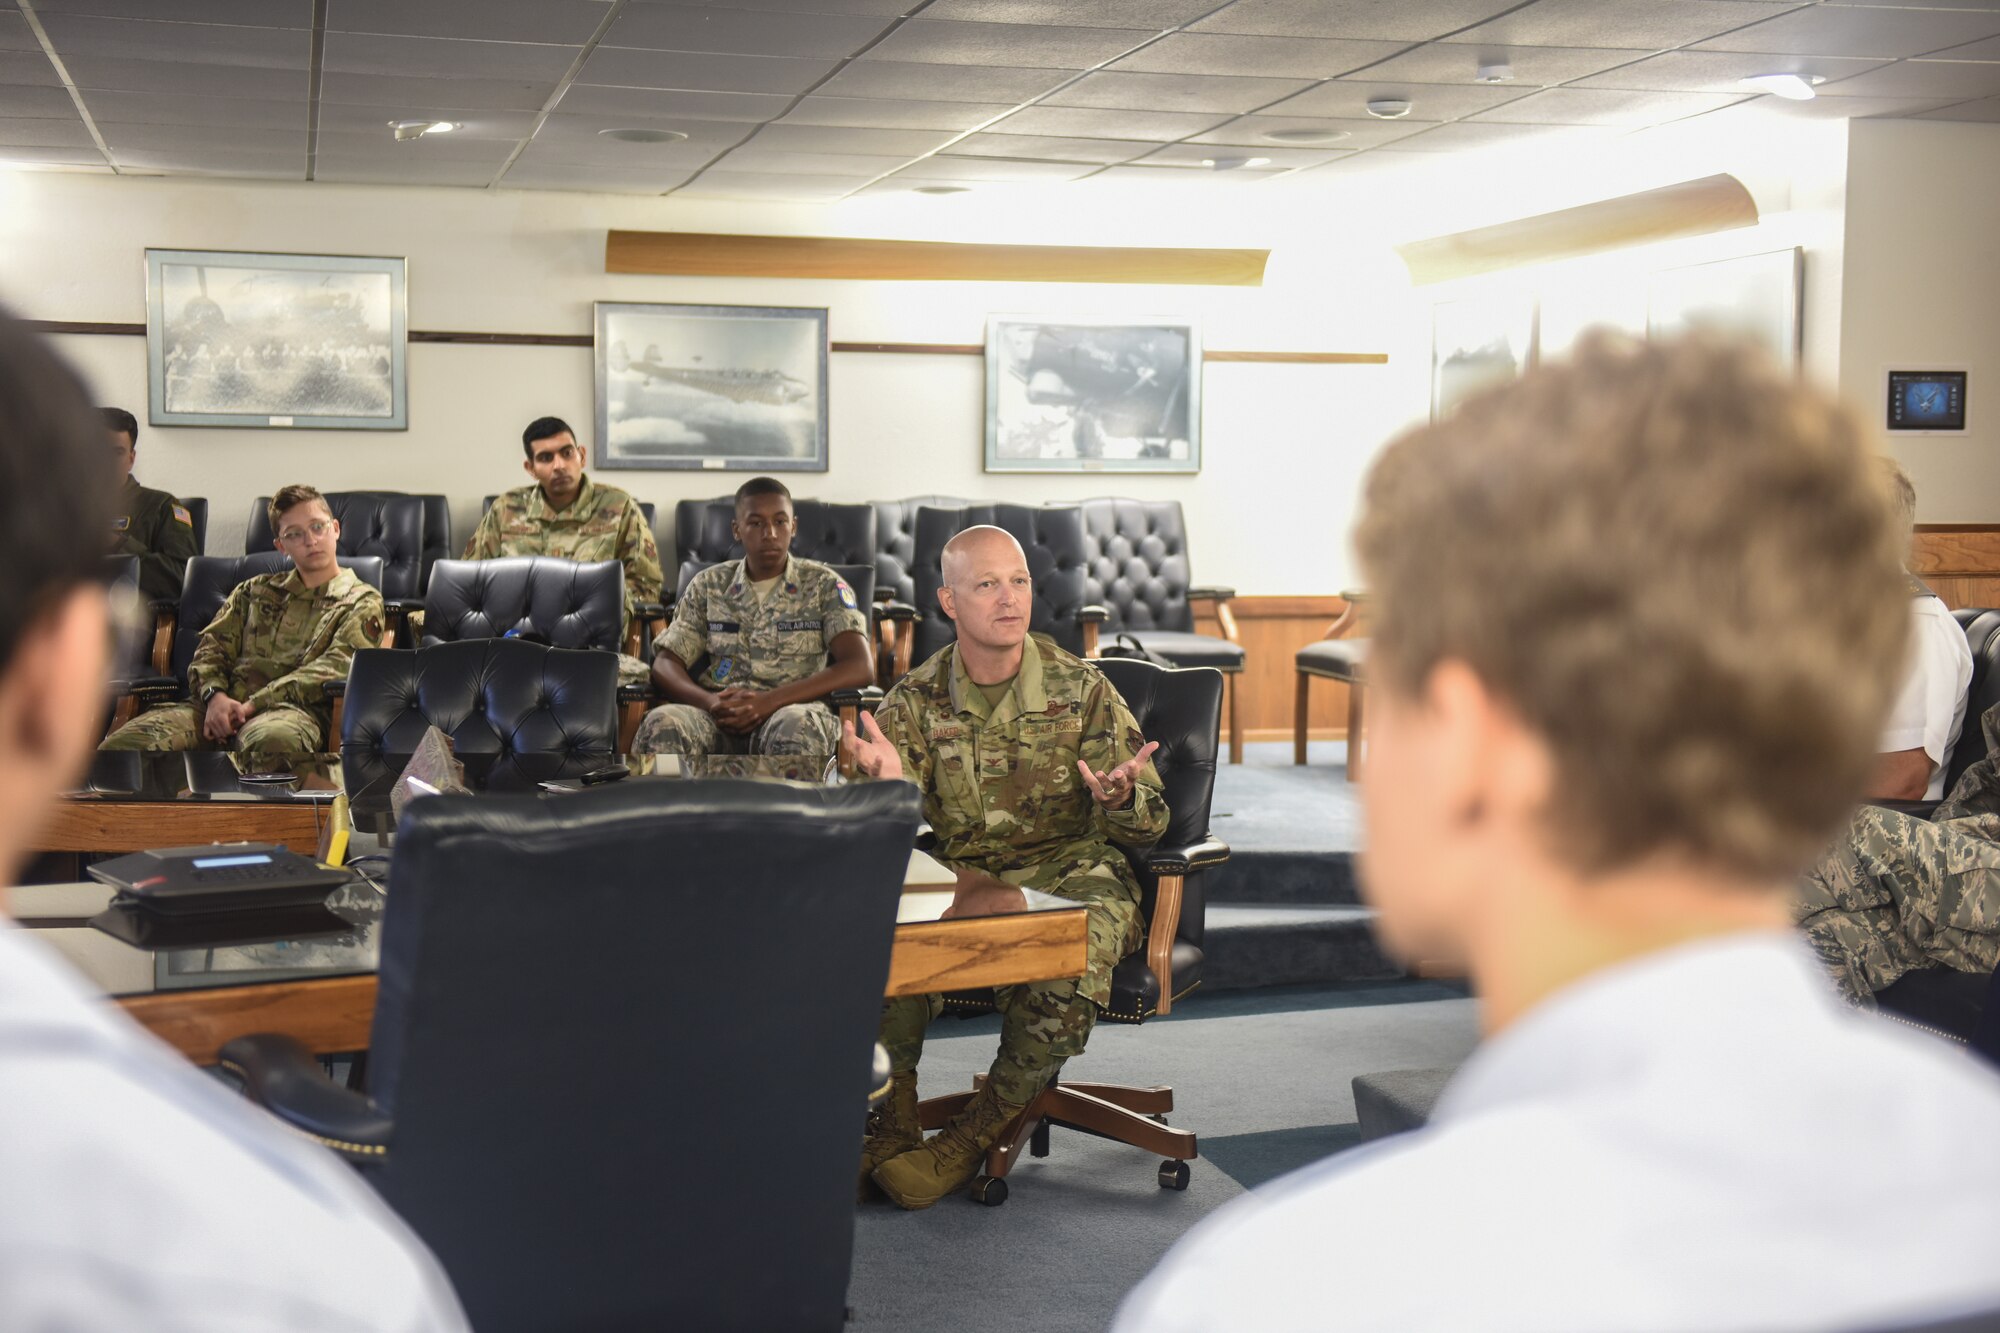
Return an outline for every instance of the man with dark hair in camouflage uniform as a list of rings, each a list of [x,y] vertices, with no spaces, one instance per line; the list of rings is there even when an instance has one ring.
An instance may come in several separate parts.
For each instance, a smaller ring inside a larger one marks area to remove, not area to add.
[[[336,563],[340,526],[317,489],[295,484],[279,490],[268,507],[277,547],[293,559],[292,571],[255,576],[238,585],[202,634],[188,671],[189,701],[143,712],[110,735],[99,748],[110,750],[185,750],[228,745],[257,756],[321,752],[328,738],[332,710],[323,685],[346,677],[355,649],[380,645],[385,610],[379,592]]]
[[[138,429],[136,419],[124,409],[104,408],[103,413],[110,436],[114,466],[121,479],[112,524],[112,554],[138,556],[140,589],[148,599],[178,599],[187,561],[197,552],[191,512],[169,493],[143,487],[133,475]]]
[[[953,913],[974,914],[1033,888],[1089,905],[1087,963],[1083,976],[998,988],[994,999],[1004,1018],[999,1052],[976,1096],[940,1133],[924,1143],[917,1118],[916,1073],[926,1026],[943,1008],[941,995],[886,1000],[880,1033],[896,1076],[864,1142],[861,1187],[871,1179],[903,1208],[924,1208],[972,1182],[988,1149],[1069,1058],[1080,1053],[1110,992],[1111,969],[1141,941],[1140,888],[1117,843],[1143,847],[1162,835],[1169,821],[1160,779],[1149,761],[1158,743],[1146,742],[1119,693],[1096,667],[1027,632],[1033,587],[1019,543],[999,528],[976,527],[958,535],[943,550],[940,607],[956,624],[957,640],[894,686],[860,737],[844,729],[860,770],[873,777],[908,779],[922,789],[939,859],[959,875]]]
[[[723,562],[698,573],[679,597],[671,624],[655,642],[651,677],[669,702],[649,711],[632,741],[635,753],[671,752],[688,758],[723,753],[833,756],[839,740],[838,723],[823,699],[834,690],[863,688],[874,680],[873,656],[867,639],[868,621],[850,586],[829,566],[789,555],[796,522],[789,490],[774,478],[760,477],[747,482],[736,492],[732,533],[745,550],[744,559]]]
[[[624,490],[591,482],[584,470],[588,454],[566,422],[550,416],[533,421],[523,432],[524,468],[537,483],[498,495],[469,540],[463,558],[474,561],[513,556],[552,556],[579,562],[617,560],[624,566],[626,603],[621,642],[640,606],[659,601],[664,583],[656,541],[639,503]],[[637,684],[645,680],[645,665],[628,655],[621,655],[621,682]]]

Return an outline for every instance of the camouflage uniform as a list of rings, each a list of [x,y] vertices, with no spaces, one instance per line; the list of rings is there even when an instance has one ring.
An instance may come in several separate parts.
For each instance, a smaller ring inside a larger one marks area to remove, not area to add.
[[[354,649],[379,645],[385,610],[379,593],[344,567],[318,589],[306,589],[297,570],[253,577],[238,585],[202,634],[188,671],[190,700],[143,713],[115,731],[100,748],[111,750],[184,750],[210,747],[202,733],[208,693],[216,689],[257,709],[233,739],[237,750],[259,755],[320,752],[325,747],[332,709],[323,687],[326,682],[346,679]]]
[[[763,692],[810,676],[822,670],[835,637],[845,632],[868,634],[868,622],[850,586],[828,565],[789,556],[776,585],[760,600],[742,560],[723,562],[697,574],[679,598],[671,624],[654,642],[654,653],[670,652],[692,672],[706,659],[696,683],[715,693],[733,686]],[[670,752],[689,757],[720,753],[833,756],[839,743],[838,721],[824,702],[814,701],[783,706],[748,736],[723,731],[708,712],[691,704],[669,703],[649,711],[632,741],[635,754]]]
[[[625,568],[626,608],[619,638],[623,641],[639,604],[659,602],[664,584],[656,541],[637,501],[624,490],[595,484],[585,475],[577,498],[565,510],[551,510],[538,484],[515,489],[497,497],[468,542],[463,558],[477,560],[514,556],[550,556],[581,562],[618,560]],[[620,681],[626,684],[642,684],[648,677],[647,667],[637,659],[621,652]]]
[[[186,563],[196,552],[191,513],[170,494],[143,487],[129,474],[119,490],[113,524],[112,554],[139,557],[139,587],[144,596],[152,600],[177,600],[180,596]]]
[[[1150,763],[1141,771],[1128,808],[1107,812],[1094,800],[1076,767],[1080,758],[1102,772],[1130,759],[1145,743],[1135,720],[1115,688],[1094,666],[1033,634],[1011,691],[991,708],[959,663],[955,645],[939,652],[892,688],[876,714],[882,729],[901,754],[905,777],[924,792],[924,813],[937,838],[936,859],[1089,905],[1087,959],[1083,977],[1001,987],[993,993],[1003,1017],[1002,1042],[988,1078],[1003,1101],[1019,1105],[1032,1099],[1068,1058],[1082,1052],[1100,1007],[1109,1001],[1112,968],[1141,942],[1140,888],[1125,858],[1111,843],[1146,846],[1164,833],[1169,819],[1159,776]],[[897,1072],[916,1069],[927,1024],[943,1007],[941,995],[894,998],[884,1004],[880,1036]]]

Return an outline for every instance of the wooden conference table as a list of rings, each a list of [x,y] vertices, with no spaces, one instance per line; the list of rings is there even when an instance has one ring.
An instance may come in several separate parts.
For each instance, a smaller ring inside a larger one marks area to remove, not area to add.
[[[282,1031],[319,1053],[366,1049],[373,1017],[384,891],[360,880],[327,900],[332,922],[314,908],[309,933],[299,934],[300,912],[244,913],[183,926],[131,909],[111,910],[111,890],[97,883],[23,886],[9,892],[9,909],[20,925],[62,953],[129,1014],[197,1063],[213,1063],[220,1046],[242,1034]],[[52,850],[129,850],[216,840],[190,835],[212,827],[228,840],[283,841],[310,855],[329,812],[329,799],[230,781],[224,774],[241,761],[228,754],[107,755],[73,805],[91,808],[88,820],[67,809],[44,842]],[[1085,965],[1086,908],[1049,895],[1026,892],[1017,910],[942,919],[953,898],[950,873],[928,857],[913,851],[901,902],[885,995],[896,996],[1078,975]],[[372,802],[388,800],[383,775],[401,769],[393,760],[362,766],[322,756],[296,760],[303,784],[331,780],[328,796],[345,785],[354,792],[357,825],[379,816]],[[553,760],[467,772],[488,790],[515,790],[567,776]],[[570,763],[578,771],[604,764],[602,756]],[[271,836],[289,820],[293,837]],[[231,826],[222,811],[247,815]]]

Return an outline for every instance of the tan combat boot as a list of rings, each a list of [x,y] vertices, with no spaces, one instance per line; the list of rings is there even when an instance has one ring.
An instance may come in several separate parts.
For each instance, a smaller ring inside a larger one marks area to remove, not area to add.
[[[888,1094],[880,1104],[871,1110],[867,1121],[857,1191],[857,1202],[865,1202],[875,1194],[871,1173],[884,1162],[921,1145],[923,1137],[918,1112],[917,1073],[913,1070],[893,1074]]]
[[[947,1195],[965,1188],[978,1175],[985,1155],[1025,1106],[1000,1100],[990,1082],[982,1085],[972,1101],[937,1134],[923,1144],[882,1163],[874,1173],[874,1181],[898,1206],[913,1210],[929,1207]]]

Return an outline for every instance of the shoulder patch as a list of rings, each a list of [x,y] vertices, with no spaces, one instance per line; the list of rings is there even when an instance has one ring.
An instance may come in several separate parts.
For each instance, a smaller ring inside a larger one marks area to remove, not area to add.
[[[859,609],[856,596],[850,585],[843,579],[835,577],[840,602],[849,609]]]
[[[172,507],[172,514],[175,521],[192,528],[192,519],[190,511],[186,507],[175,503]]]
[[[129,515],[121,515],[114,518],[112,525],[114,531],[126,531],[130,529],[131,520]]]
[[[371,615],[365,620],[363,628],[366,637],[379,643],[382,635],[382,623],[379,617]]]

